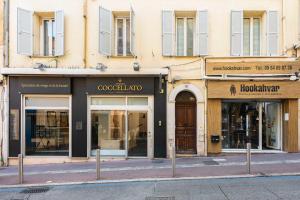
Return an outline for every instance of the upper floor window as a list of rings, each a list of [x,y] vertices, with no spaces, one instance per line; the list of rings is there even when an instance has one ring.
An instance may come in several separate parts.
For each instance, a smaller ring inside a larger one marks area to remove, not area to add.
[[[115,22],[116,28],[115,37],[116,39],[116,43],[115,41],[116,46],[115,48],[117,57],[118,56],[127,56],[131,55],[130,48],[130,20],[128,17],[125,17],[121,18],[116,18],[116,24]]]
[[[162,13],[162,33],[163,31],[162,40],[162,56],[193,56],[208,55],[208,15],[206,10],[200,11],[183,12],[179,11],[165,10]]]
[[[244,56],[260,56],[260,48],[261,44],[260,43],[261,33],[261,29],[260,24],[261,26],[261,22],[260,18],[250,17],[248,17],[243,19],[243,52]]]
[[[34,12],[18,8],[17,15],[17,50],[18,54],[32,56],[60,56],[64,55],[64,15],[63,11],[49,12]]]
[[[231,11],[231,56],[259,56],[263,55],[272,56],[277,56],[279,51],[278,30],[278,11],[266,11],[268,12],[260,11],[255,12],[251,11]],[[262,26],[263,22],[266,22],[266,26]]]
[[[50,18],[51,19],[44,19],[41,27],[42,29],[41,33],[43,34],[42,40],[41,42],[43,54],[45,56],[51,56],[55,55],[55,20]]]
[[[113,12],[104,8],[100,7],[99,12],[100,12],[99,27],[99,53],[108,56],[131,56],[135,55],[135,40],[134,19],[134,14],[133,10],[127,12],[125,11],[117,12]]]
[[[194,54],[194,28],[194,18],[186,17],[179,17],[177,18],[176,19],[176,38],[177,56],[193,56]]]

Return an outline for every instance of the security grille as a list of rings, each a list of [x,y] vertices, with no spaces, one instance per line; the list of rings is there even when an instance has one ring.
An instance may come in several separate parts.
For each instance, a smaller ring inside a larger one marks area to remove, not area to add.
[[[145,200],[175,200],[175,197],[173,196],[167,196],[169,197],[163,196],[165,197],[146,197]]]
[[[162,159],[156,159],[152,160],[152,163],[164,163],[164,160]]]
[[[20,193],[29,194],[40,193],[44,193],[50,190],[50,188],[48,187],[34,187],[30,188],[27,188],[20,192]]]
[[[211,160],[209,161],[204,161],[202,162],[206,165],[219,165],[219,163],[215,161]]]

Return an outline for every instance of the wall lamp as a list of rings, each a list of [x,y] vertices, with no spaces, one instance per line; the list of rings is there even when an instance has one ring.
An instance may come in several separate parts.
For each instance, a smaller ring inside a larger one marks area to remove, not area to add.
[[[34,68],[34,69],[38,69],[42,71],[44,71],[46,67],[47,69],[48,67],[48,66],[41,63],[36,63],[35,67]]]
[[[108,67],[105,65],[101,63],[97,63],[96,69],[102,71],[102,72],[106,70]]]
[[[139,71],[140,70],[140,66],[138,62],[134,62],[133,65],[134,72],[135,71]]]
[[[181,77],[179,76],[174,76],[174,77],[171,81],[172,84],[175,84],[176,82],[181,80]]]
[[[299,72],[295,72],[295,74],[290,76],[290,80],[292,81],[296,81],[299,80]]]

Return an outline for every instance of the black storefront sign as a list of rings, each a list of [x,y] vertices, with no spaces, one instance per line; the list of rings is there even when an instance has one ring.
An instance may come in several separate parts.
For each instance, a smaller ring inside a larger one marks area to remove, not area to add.
[[[50,77],[12,77],[11,83],[15,86],[18,91],[18,92],[26,94],[70,94],[71,92],[71,80],[70,78]]]
[[[21,94],[65,94],[72,95],[72,157],[87,157],[87,129],[87,95],[154,95],[154,157],[166,157],[166,92],[162,93],[160,92],[161,90],[166,91],[166,83],[160,83],[159,77],[99,77],[95,78],[79,77],[71,77],[67,78],[61,77],[15,77],[9,77],[10,90],[9,95],[9,105],[11,113],[16,110],[21,111]],[[9,152],[9,156],[16,157],[20,152],[21,140],[15,135],[10,135]],[[10,133],[14,132],[20,134],[20,126],[11,127]],[[10,116],[15,117],[9,121],[16,121],[16,115],[12,115]],[[19,116],[19,120],[21,123],[20,114]],[[19,131],[14,130],[18,127]]]

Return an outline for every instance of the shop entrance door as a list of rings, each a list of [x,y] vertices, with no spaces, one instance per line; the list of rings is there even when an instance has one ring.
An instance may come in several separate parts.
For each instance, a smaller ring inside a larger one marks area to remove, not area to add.
[[[119,96],[113,97],[99,96],[89,98],[90,104],[90,135],[91,155],[95,157],[96,149],[101,148],[100,153],[103,156],[141,157],[152,156],[151,151],[147,151],[153,144],[152,138],[153,128],[153,97]]]
[[[175,133],[176,153],[189,154],[196,154],[196,99],[194,95],[189,92],[180,92],[176,98],[176,107],[175,118],[176,118],[175,122],[175,126],[176,124]]]
[[[147,155],[147,135],[148,131],[147,124],[148,119],[146,111],[128,111],[128,156],[141,156],[146,157]]]
[[[280,138],[281,134],[279,134],[281,131],[281,122],[280,118],[281,114],[280,109],[280,103],[274,102],[267,102],[262,106],[264,106],[264,110],[263,118],[262,123],[263,121],[263,127],[264,127],[262,132],[263,136],[263,149],[273,149],[280,150],[281,147],[280,142]]]

